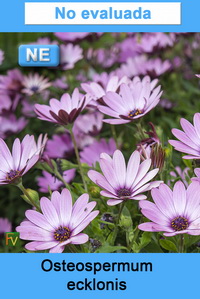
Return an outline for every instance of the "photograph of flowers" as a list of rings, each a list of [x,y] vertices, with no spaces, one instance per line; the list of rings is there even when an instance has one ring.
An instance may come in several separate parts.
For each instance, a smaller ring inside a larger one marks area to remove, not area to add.
[[[200,74],[200,33],[92,33],[86,32],[58,33],[0,33],[0,253],[31,253],[35,252],[68,253],[200,253]],[[18,62],[18,47],[23,44],[44,45],[57,44],[60,49],[60,63],[58,67],[19,67]],[[10,232],[17,234],[16,243],[7,237]]]

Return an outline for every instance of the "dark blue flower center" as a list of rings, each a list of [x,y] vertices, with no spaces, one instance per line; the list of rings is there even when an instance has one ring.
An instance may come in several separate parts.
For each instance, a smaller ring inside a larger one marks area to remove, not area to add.
[[[16,178],[20,176],[20,171],[16,170],[12,170],[8,173],[7,174],[6,178],[8,181],[12,181]]]
[[[32,86],[31,89],[31,91],[36,92],[40,89],[39,88],[38,86]]]
[[[143,111],[139,109],[135,109],[131,111],[130,111],[128,116],[132,118],[133,117],[139,115],[143,113]]]
[[[131,191],[129,189],[123,188],[121,189],[120,189],[117,191],[117,195],[120,197],[126,197],[131,196]]]
[[[188,220],[184,217],[179,216],[175,218],[171,221],[171,227],[176,231],[180,231],[184,230],[188,228],[189,224]]]
[[[55,240],[61,242],[68,240],[70,237],[71,232],[70,231],[68,227],[64,227],[60,226],[59,228],[55,230],[54,235]]]

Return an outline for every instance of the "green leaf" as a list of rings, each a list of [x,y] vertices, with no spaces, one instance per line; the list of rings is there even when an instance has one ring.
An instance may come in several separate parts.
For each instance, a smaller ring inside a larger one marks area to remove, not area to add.
[[[115,224],[113,223],[101,220],[99,220],[99,223],[105,224],[111,226],[111,227],[115,227]]]
[[[85,189],[83,187],[81,183],[74,183],[76,182],[72,183],[72,186],[81,194],[85,193]]]
[[[140,251],[140,247],[134,240],[132,247],[132,251],[135,253],[139,253]]]
[[[121,250],[129,251],[128,250],[126,247],[122,246],[112,246],[107,244],[102,246],[97,250],[95,251],[98,253],[110,253],[115,252]]]
[[[193,236],[189,235],[191,236],[187,235],[189,236],[186,235],[184,238],[185,242],[185,245],[187,248],[199,242],[200,242],[200,236]]]
[[[151,232],[144,232],[140,240],[140,250],[145,247],[151,242],[151,238],[152,234]]]
[[[178,252],[178,250],[175,244],[171,241],[163,239],[162,238],[159,242],[161,246],[162,247],[167,250],[170,251],[174,252]]]
[[[140,237],[140,242],[139,244],[134,241],[132,246],[132,250],[133,252],[138,253],[151,242],[151,237],[152,233],[150,232],[144,232],[142,235],[141,239]]]
[[[26,188],[27,195],[23,194],[25,195],[21,195],[21,196],[25,201],[31,205],[33,204],[31,203],[34,202],[36,206],[40,206],[40,204],[39,195],[37,191],[33,190],[28,188],[27,190]],[[32,200],[32,202],[30,201],[29,196]]]
[[[67,160],[63,159],[59,160],[61,161],[61,166],[63,171],[68,170],[74,168],[78,168],[78,165],[74,164]]]
[[[125,227],[126,229],[130,227],[132,227],[133,224],[132,221],[131,215],[127,207],[124,206],[122,212],[120,219],[119,225],[122,227]]]
[[[188,168],[192,169],[192,160],[187,159],[183,159],[183,161],[186,167],[190,167]]]

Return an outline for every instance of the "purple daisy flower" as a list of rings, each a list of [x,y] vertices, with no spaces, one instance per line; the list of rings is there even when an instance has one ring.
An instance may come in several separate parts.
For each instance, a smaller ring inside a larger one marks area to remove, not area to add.
[[[156,32],[154,33],[144,33],[141,38],[140,46],[143,52],[147,53],[151,53],[164,48],[173,46],[175,41],[175,36],[173,33],[169,34],[166,34],[162,32]]]
[[[63,186],[63,182],[62,182],[54,176],[51,174],[45,171],[42,172],[43,176],[44,177],[38,177],[37,180],[38,186],[40,187],[39,190],[40,192],[49,193],[49,187],[51,191],[55,191],[61,189],[59,188]],[[66,182],[66,183],[70,183],[73,179],[75,176],[76,169],[71,169],[63,172],[63,177]]]
[[[51,99],[50,102],[50,106],[37,104],[35,106],[35,111],[38,116],[39,119],[55,123],[62,125],[67,125],[73,123],[80,113],[85,107],[91,99],[80,94],[78,89],[76,88],[72,94],[72,96],[66,93],[62,95],[62,96],[59,102],[57,99]]]
[[[66,76],[62,76],[62,77],[55,79],[52,83],[53,86],[60,89],[67,89],[69,87],[67,83],[67,80]]]
[[[37,41],[35,41],[31,43],[28,44],[33,45],[54,45],[56,44],[57,46],[58,42],[55,40],[51,41],[50,38],[46,37],[40,37],[42,38],[38,38]]]
[[[36,73],[34,74],[29,74],[28,76],[24,76],[22,83],[24,87],[22,90],[22,92],[30,96],[31,96],[34,94],[43,92],[43,91],[51,86],[51,84],[48,80],[48,79],[43,77]]]
[[[21,73],[19,69],[11,69],[13,70],[9,70],[6,75],[1,75],[0,78],[0,92],[2,92],[9,95],[15,95],[21,92],[21,91],[23,87],[22,82],[24,78],[23,74]]]
[[[95,49],[89,48],[86,54],[86,57],[90,64],[95,65],[99,65],[103,67],[104,68],[108,68],[112,66],[116,63],[117,63],[119,55],[119,49],[116,45],[116,44],[107,49],[103,48]]]
[[[18,133],[24,129],[28,122],[24,117],[20,117],[18,120],[14,114],[10,114],[5,117],[0,117],[0,138],[4,139],[11,135],[15,133],[15,134]]]
[[[132,37],[130,37],[125,39],[120,43],[118,44],[119,50],[119,57],[118,62],[122,63],[126,62],[129,58],[133,58],[137,56],[141,53],[141,46],[139,42],[138,44],[138,37],[136,36]]]
[[[119,77],[126,76],[130,78],[132,78],[135,76],[141,75],[145,75],[146,73],[146,68],[145,68],[147,61],[147,59],[145,55],[138,55],[138,56],[131,58],[133,57],[128,58],[126,62],[123,64],[121,66],[117,71],[116,69],[116,73]]]
[[[105,139],[101,139],[98,141],[96,141],[92,144],[84,148],[83,151],[80,152],[81,161],[82,163],[86,163],[90,166],[97,164],[95,163],[100,161],[100,155],[103,153],[105,153],[109,155],[113,155],[114,151],[116,150],[116,146],[115,142],[113,138],[111,138],[107,143]]]
[[[81,60],[83,57],[82,52],[84,51],[77,45],[74,46],[74,45],[70,43],[66,45],[60,45],[60,63],[63,70],[65,70],[72,69],[77,61]]]
[[[169,140],[169,143],[173,146],[174,146],[175,150],[188,154],[189,155],[183,156],[183,159],[200,159],[200,113],[195,113],[193,119],[193,126],[190,122],[183,118],[180,121],[181,126],[183,130],[183,131],[176,129],[172,129],[172,132],[175,137],[181,141],[172,140]]]
[[[149,80],[138,80],[132,82],[131,87],[123,83],[120,87],[120,94],[113,92],[107,92],[106,96],[102,97],[104,101],[107,106],[99,105],[98,108],[101,112],[110,116],[114,119],[105,119],[104,122],[112,124],[121,124],[128,123],[143,116],[156,106],[158,103],[162,94],[161,88],[160,86],[152,89],[152,82]]]
[[[2,115],[4,112],[12,109],[12,101],[11,97],[6,94],[1,94],[1,91],[0,93],[0,114]]]
[[[42,213],[33,210],[29,210],[25,212],[27,220],[23,221],[15,230],[20,233],[20,238],[24,240],[29,240],[33,241],[25,245],[26,249],[33,251],[50,249],[50,252],[59,253],[63,252],[64,249],[67,244],[82,244],[88,242],[88,235],[81,233],[90,222],[98,215],[99,211],[92,211],[97,203],[93,201],[88,203],[89,195],[85,194],[81,195],[76,201],[74,205],[72,205],[72,198],[69,190],[63,189],[62,194],[55,190],[51,196],[51,200],[45,197],[41,197],[40,204]]]
[[[164,236],[174,236],[178,234],[186,233],[192,235],[200,235],[200,199],[199,195],[200,191],[200,187],[199,183],[194,182],[190,184],[187,190],[184,185],[180,180],[174,186],[173,191],[165,184],[161,184],[159,188],[153,189],[151,192],[154,203],[146,200],[140,202],[141,211],[143,215],[152,221],[152,222],[143,223],[138,226],[139,229],[145,231],[160,232],[164,232]]]
[[[103,115],[98,110],[97,112],[89,113],[82,115],[81,115],[78,117],[74,126],[75,131],[79,131],[83,134],[93,136],[97,136],[101,130],[103,125]]]
[[[67,133],[59,135],[53,135],[52,139],[49,139],[47,142],[45,150],[45,154],[49,157],[54,159],[61,158],[69,159],[73,154],[74,153],[74,149],[72,141],[70,135]]]
[[[12,226],[10,222],[7,218],[0,218],[0,234],[3,234],[7,232],[11,232],[12,228]]]
[[[129,79],[125,76],[120,79],[118,76],[111,76],[109,79],[109,76],[105,86],[104,84],[104,86],[99,82],[82,83],[81,86],[85,92],[89,95],[90,95],[93,100],[98,100],[105,96],[108,91],[118,92],[117,91],[118,89],[122,83],[128,83],[129,81]]]
[[[116,205],[128,199],[141,200],[146,199],[146,195],[140,194],[159,186],[162,181],[148,182],[158,173],[159,169],[154,169],[149,171],[151,164],[151,159],[147,159],[140,164],[140,155],[138,151],[134,151],[129,160],[127,167],[125,161],[124,157],[121,151],[116,150],[112,158],[107,154],[103,153],[100,157],[100,167],[102,171],[103,175],[96,171],[90,170],[88,173],[89,178],[96,184],[102,188],[101,195],[107,197],[112,198],[107,201],[107,205]]]
[[[34,166],[40,158],[42,154],[47,140],[47,136],[40,135],[37,142],[35,141],[34,136],[26,135],[21,142],[18,138],[14,141],[12,149],[12,154],[3,139],[0,139],[0,161],[1,159],[0,168],[0,185],[5,184],[10,184],[18,182],[18,180]]]
[[[162,61],[160,58],[154,58],[156,59],[151,59],[147,61],[146,68],[146,73],[150,75],[151,77],[155,77],[159,76],[168,71],[172,68],[172,65],[169,60]]]
[[[54,35],[58,38],[63,41],[74,41],[78,39],[83,39],[92,33],[88,32],[55,32]]]

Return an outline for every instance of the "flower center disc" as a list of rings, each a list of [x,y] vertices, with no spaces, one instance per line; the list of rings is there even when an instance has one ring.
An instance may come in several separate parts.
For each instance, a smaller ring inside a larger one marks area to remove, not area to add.
[[[20,175],[20,171],[14,170],[12,170],[8,173],[7,174],[6,178],[8,181],[12,181]]]
[[[171,227],[176,231],[181,231],[187,229],[189,225],[188,220],[184,217],[179,216],[179,217],[174,218],[171,223]]]
[[[31,91],[36,92],[40,89],[39,88],[38,86],[32,86],[31,89]]]
[[[135,109],[131,111],[130,111],[128,116],[132,118],[135,116],[139,115],[143,113],[143,111],[139,109]]]
[[[123,188],[117,191],[117,195],[120,197],[127,197],[131,195],[131,191],[129,189]]]
[[[54,237],[56,241],[62,242],[68,240],[70,237],[70,232],[69,228],[60,226],[54,233]]]

